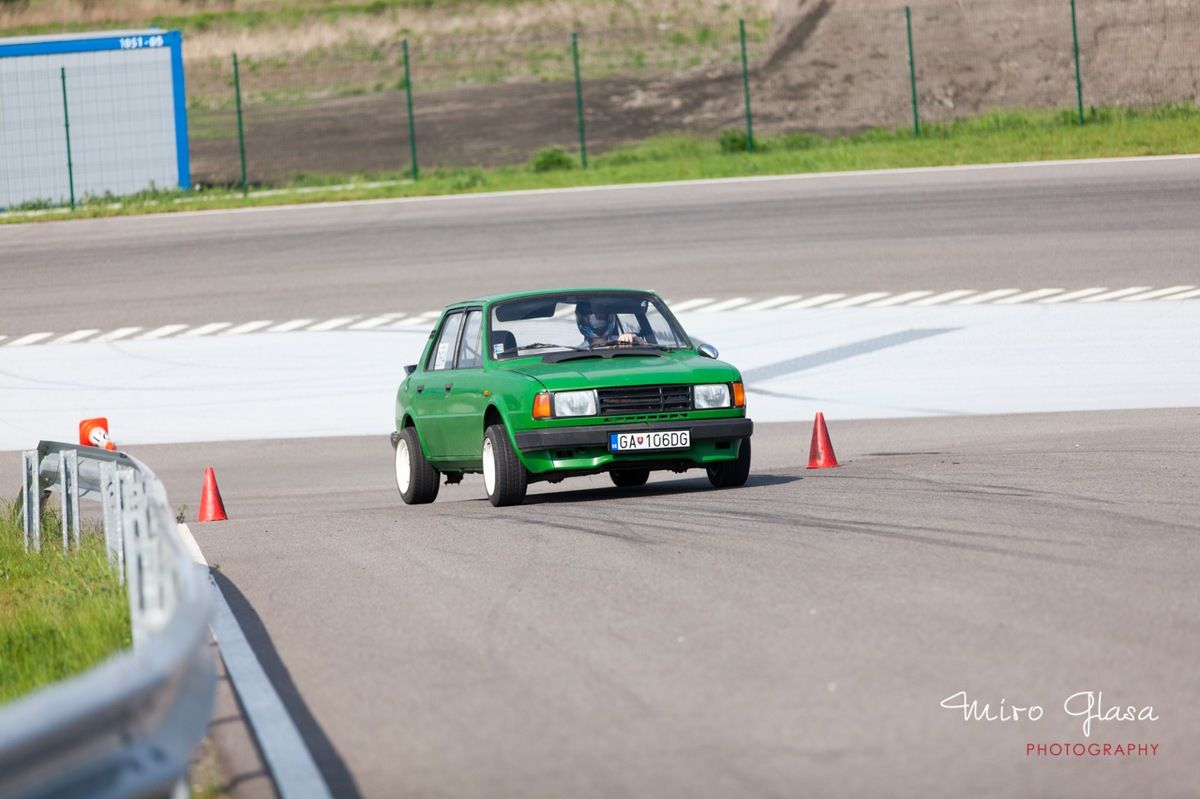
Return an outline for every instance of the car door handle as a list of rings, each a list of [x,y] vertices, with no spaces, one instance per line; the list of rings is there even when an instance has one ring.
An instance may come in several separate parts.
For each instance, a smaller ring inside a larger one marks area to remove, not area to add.
[[[450,391],[452,388],[453,384],[451,383],[447,383],[443,386],[446,391]]]
[[[422,393],[425,387],[424,384],[419,384],[417,385],[416,385],[415,389],[417,393]]]

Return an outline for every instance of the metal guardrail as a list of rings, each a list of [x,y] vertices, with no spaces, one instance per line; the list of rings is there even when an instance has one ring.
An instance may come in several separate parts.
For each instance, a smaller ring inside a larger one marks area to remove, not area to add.
[[[208,637],[214,598],[205,570],[192,560],[180,536],[162,484],[149,468],[127,454],[62,443],[41,442],[37,449],[23,453],[26,547],[41,546],[40,505],[43,490],[58,485],[63,499],[63,546],[79,538],[79,497],[93,494],[102,502],[104,534],[110,557],[121,570],[129,598],[134,647],[111,657],[85,673],[41,689],[0,709],[0,796],[13,799],[49,797],[93,797],[99,799],[165,796],[186,791],[185,776],[189,758],[203,737],[211,716],[215,691],[215,664]]]

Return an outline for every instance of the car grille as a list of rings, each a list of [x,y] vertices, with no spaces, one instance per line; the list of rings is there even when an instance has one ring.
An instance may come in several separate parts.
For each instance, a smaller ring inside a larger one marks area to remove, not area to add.
[[[667,385],[663,386],[642,386],[598,389],[599,415],[615,415],[676,412],[690,410],[692,406],[692,390],[690,385]]]

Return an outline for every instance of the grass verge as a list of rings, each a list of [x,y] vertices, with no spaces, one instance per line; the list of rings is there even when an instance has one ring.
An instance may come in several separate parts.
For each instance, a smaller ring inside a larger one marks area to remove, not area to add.
[[[273,105],[394,90],[402,80],[401,40],[408,40],[421,89],[467,83],[569,79],[572,69],[569,44],[571,31],[582,32],[581,67],[590,80],[617,73],[668,74],[701,66],[734,67],[738,54],[738,17],[745,17],[752,59],[764,58],[775,9],[771,0],[644,0],[591,0],[569,3],[549,3],[539,0],[198,0],[0,0],[0,37],[154,27],[182,30],[190,102],[206,109],[222,109],[231,101],[230,51],[239,53],[245,102]]]
[[[42,515],[42,552],[24,551],[20,501],[0,501],[0,692],[0,705],[36,688],[81,672],[117,651],[131,645],[131,636],[127,595],[115,572],[109,567],[102,537],[85,531],[81,548],[64,554],[61,544],[61,527],[58,514],[48,511]]]
[[[89,199],[73,212],[41,205],[0,214],[0,221],[9,222],[335,201],[407,197],[729,177],[1109,157],[1200,153],[1200,105],[1181,103],[1141,109],[1092,108],[1082,127],[1073,111],[1020,110],[996,112],[943,124],[925,124],[918,139],[910,129],[874,130],[834,138],[802,133],[759,138],[753,153],[745,151],[745,137],[727,132],[715,140],[689,136],[662,136],[593,157],[586,171],[567,153],[540,152],[525,165],[429,169],[415,182],[402,172],[373,175],[298,175],[286,186],[250,192],[245,198],[238,190],[221,189],[187,192],[147,192],[131,197]]]

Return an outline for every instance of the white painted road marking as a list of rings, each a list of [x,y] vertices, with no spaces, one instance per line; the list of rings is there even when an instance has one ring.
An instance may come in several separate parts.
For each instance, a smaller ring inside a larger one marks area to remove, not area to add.
[[[54,335],[52,332],[40,332],[25,335],[10,342],[7,346],[12,347],[18,347],[25,346],[39,342]]]
[[[388,313],[366,319],[349,326],[350,330],[360,330],[373,329],[381,326],[387,323],[393,322],[405,316],[403,313]]]
[[[771,309],[801,299],[802,295],[783,295],[756,302],[737,309],[743,311],[754,311]]]
[[[290,332],[311,324],[316,320],[304,318],[302,319],[294,319],[269,328],[267,332]]]
[[[1113,290],[1106,287],[1092,287],[1068,291],[1060,288],[976,290],[959,289],[935,293],[929,290],[898,292],[868,292],[850,296],[844,293],[826,293],[809,296],[790,294],[755,300],[742,296],[724,299],[696,298],[668,304],[674,312],[708,314],[729,311],[782,311],[821,308],[837,309],[859,307],[878,309],[897,307],[926,307],[940,305],[998,305],[1084,303],[1116,301],[1127,302],[1194,299],[1200,296],[1200,290],[1191,285],[1179,285],[1164,288],[1134,287]],[[179,324],[165,325],[136,336],[137,340],[241,335],[264,330],[273,333],[304,331],[322,332],[342,328],[359,331],[378,330],[414,332],[429,328],[440,315],[441,311],[426,311],[412,316],[404,312],[391,312],[373,315],[364,314],[326,319],[299,318],[276,324],[270,320],[256,320],[235,325],[225,322],[190,325]],[[38,344],[104,343],[134,337],[143,327],[129,326],[102,333],[97,329],[78,330],[56,337],[54,332],[36,332],[12,338],[6,334],[0,335],[0,345],[21,347]],[[572,312],[569,307],[557,315],[566,317]]]
[[[868,292],[824,305],[823,308],[830,309],[847,308],[865,304],[883,297],[887,297],[887,292]]]
[[[1150,291],[1121,298],[1119,301],[1123,302],[1140,301],[1155,299],[1177,293],[1183,293],[1195,288],[1195,286],[1189,285],[1183,285]]]
[[[73,343],[90,337],[100,332],[100,329],[82,329],[62,336],[47,343],[51,345]]]
[[[417,325],[427,324],[429,321],[421,317],[403,317],[403,316],[378,329],[389,330],[396,330]]]
[[[774,309],[762,321],[738,312],[682,314],[688,332],[719,345],[723,357],[747,373],[876,338],[914,329],[946,329],[945,334],[797,373],[779,373],[755,400],[752,414],[757,422],[809,419],[816,408],[841,418],[876,418],[936,414],[1007,413],[1196,406],[1200,400],[1200,370],[1195,370],[1194,332],[1200,325],[1200,299],[1163,306],[1156,301],[1045,306],[1029,303],[1016,305],[858,308],[822,312]],[[82,408],[119,409],[122,441],[139,444],[223,440],[368,435],[394,423],[390,401],[403,377],[402,364],[416,362],[427,337],[396,332],[336,330],[324,333],[257,336],[247,341],[220,336],[125,343],[121,346],[77,344],[55,348],[52,359],[29,348],[0,347],[0,396],[20,391],[20,408],[9,408],[0,427],[0,450],[20,448],[50,429],[73,429]],[[220,363],[220,380],[198,366]],[[62,374],[71,375],[72,391],[62,392]]]
[[[139,326],[131,326],[118,328],[110,332],[93,339],[92,343],[113,341],[128,337],[144,329]]]
[[[996,304],[1000,305],[1009,304],[1018,304],[1037,300],[1054,295],[1062,293],[1064,289],[1041,289],[1022,293],[997,300]]]
[[[1000,289],[985,292],[956,301],[952,304],[959,305],[975,305],[990,302],[1001,298],[1019,293],[1021,289]]]
[[[183,330],[187,329],[188,325],[180,324],[172,324],[162,326],[141,335],[136,338],[139,340],[152,340],[166,337]]]
[[[1200,289],[1199,289],[1181,294],[1173,295],[1161,299],[1165,300],[1170,300],[1170,301],[1190,299],[1200,297]]]
[[[1106,287],[1094,287],[1057,295],[1041,300],[1038,302],[1049,304],[1054,303],[1071,302],[1087,297],[1102,293],[1108,290]]]
[[[181,334],[180,337],[187,337],[191,338],[204,336],[212,334],[231,326],[232,323],[226,322],[210,323],[193,328]]]
[[[347,316],[334,318],[311,326],[305,329],[315,332],[322,332],[331,330],[348,324],[358,318],[358,316]]]
[[[257,320],[238,325],[220,334],[225,336],[246,334],[257,331],[272,324],[272,320]]]
[[[915,300],[923,298],[934,292],[924,290],[922,291],[912,291],[890,296],[878,301],[869,303],[866,307],[887,307],[909,303]]]
[[[792,310],[809,308],[819,306],[824,303],[833,301],[846,296],[844,293],[828,293],[826,294],[821,294],[783,306],[783,310]]]
[[[695,309],[704,305],[714,302],[712,298],[698,298],[689,300],[679,303],[671,308],[673,312],[678,313]]]
[[[1145,286],[1140,286],[1111,291],[1082,299],[1080,302],[1087,303],[1109,301],[1151,290],[1151,287]]]
[[[729,299],[696,309],[703,313],[726,311],[751,302],[750,298],[740,297]]]
[[[977,290],[960,290],[962,289],[943,292],[911,303],[911,305],[920,307],[929,306],[946,303],[975,294]]]

